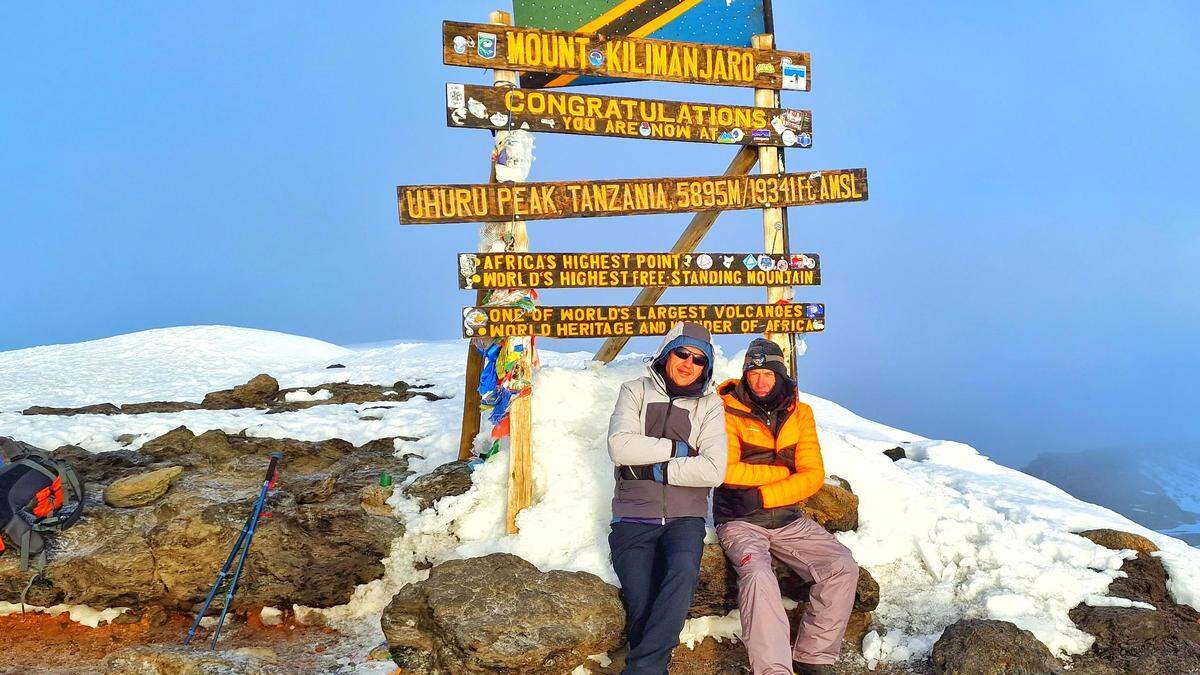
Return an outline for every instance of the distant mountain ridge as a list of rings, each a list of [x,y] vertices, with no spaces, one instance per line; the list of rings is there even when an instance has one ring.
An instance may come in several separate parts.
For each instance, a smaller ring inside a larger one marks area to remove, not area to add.
[[[1041,454],[1021,470],[1055,485],[1079,499],[1107,507],[1147,527],[1183,540],[1194,546],[1200,546],[1200,448],[1182,447],[1167,450],[1139,448],[1120,449],[1108,448],[1076,452],[1050,452]]]

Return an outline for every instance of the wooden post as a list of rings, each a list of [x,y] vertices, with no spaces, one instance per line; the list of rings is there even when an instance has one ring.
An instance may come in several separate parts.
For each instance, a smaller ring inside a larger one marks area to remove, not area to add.
[[[510,432],[509,437],[509,489],[506,519],[506,529],[509,534],[515,534],[518,530],[516,523],[517,514],[532,503],[532,466],[531,445],[532,407],[532,386],[528,394],[513,400],[509,409]],[[517,220],[509,224],[512,241],[510,250],[521,252],[529,250],[526,222]],[[494,85],[517,86],[517,75],[516,71],[496,70],[494,74]],[[489,19],[491,24],[512,25],[512,17],[507,11],[493,11]],[[524,370],[532,376],[533,351],[531,339],[521,359],[526,362]],[[501,131],[497,133],[497,148],[503,143],[509,132]],[[496,180],[493,164],[492,181]]]
[[[696,212],[671,249],[672,253],[689,253],[694,251],[722,212],[721,210]],[[755,147],[745,146],[736,154],[724,172],[725,176],[741,175],[749,173],[759,159]],[[606,340],[593,358],[604,363],[611,362],[628,343],[629,337],[613,337]],[[644,306],[656,304],[665,291],[666,287],[662,286],[643,287],[630,306]]]
[[[478,385],[483,366],[483,357],[472,345],[468,344],[465,377],[465,388],[460,441],[459,460],[469,460],[474,454],[474,441],[480,430],[481,422],[481,397],[478,391]],[[494,84],[506,83],[515,86],[517,81],[517,72],[497,70],[494,73]],[[489,19],[491,23],[511,25],[511,17],[507,12],[496,11],[491,13]],[[483,305],[485,292],[481,290],[476,293],[475,307]],[[495,166],[493,161],[488,182],[496,182]],[[524,224],[520,224],[521,230],[524,231]],[[481,248],[484,243],[481,239]]]
[[[774,255],[787,253],[787,238],[782,207],[763,208],[764,253]],[[779,148],[772,146],[762,146],[758,148],[760,174],[775,174],[780,172]],[[790,334],[773,334],[769,333],[764,336],[781,346],[786,364],[794,364],[793,343]],[[771,89],[755,89],[755,106],[760,107],[778,107],[778,91]],[[788,287],[767,287],[767,303],[775,303],[781,300],[792,300],[792,289]],[[773,34],[761,34],[752,37],[752,46],[757,49],[773,49]],[[790,374],[795,375],[794,368]]]

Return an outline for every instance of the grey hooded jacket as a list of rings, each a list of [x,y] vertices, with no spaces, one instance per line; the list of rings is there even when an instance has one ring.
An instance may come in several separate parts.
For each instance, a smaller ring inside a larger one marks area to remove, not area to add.
[[[612,509],[614,518],[662,519],[690,516],[707,517],[710,488],[723,484],[728,450],[722,400],[713,390],[710,367],[702,396],[670,398],[661,375],[648,366],[646,376],[623,383],[609,425],[608,446],[610,457],[618,469]],[[667,461],[666,484],[654,480],[623,478],[619,467],[651,465]],[[703,331],[703,340],[709,342],[708,333],[698,326],[679,323],[666,335],[652,361],[660,358],[668,344],[685,333],[686,329]]]

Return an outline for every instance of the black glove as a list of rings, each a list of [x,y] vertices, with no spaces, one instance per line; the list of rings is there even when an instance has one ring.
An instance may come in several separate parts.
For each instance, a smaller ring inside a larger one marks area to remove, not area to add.
[[[660,463],[640,465],[626,465],[618,468],[618,477],[627,480],[650,480],[666,484],[667,482],[667,462],[660,462]]]
[[[763,504],[761,492],[758,488],[747,488],[734,491],[733,498],[730,503],[729,507],[732,512],[731,515],[735,518],[744,517],[762,509],[763,509]]]

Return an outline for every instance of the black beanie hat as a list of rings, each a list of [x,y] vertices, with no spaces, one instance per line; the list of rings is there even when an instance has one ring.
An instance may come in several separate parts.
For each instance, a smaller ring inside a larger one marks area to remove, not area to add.
[[[771,370],[781,379],[790,379],[788,373],[782,349],[773,341],[762,338],[756,338],[750,343],[745,356],[742,369],[743,375],[750,370],[761,368]]]

